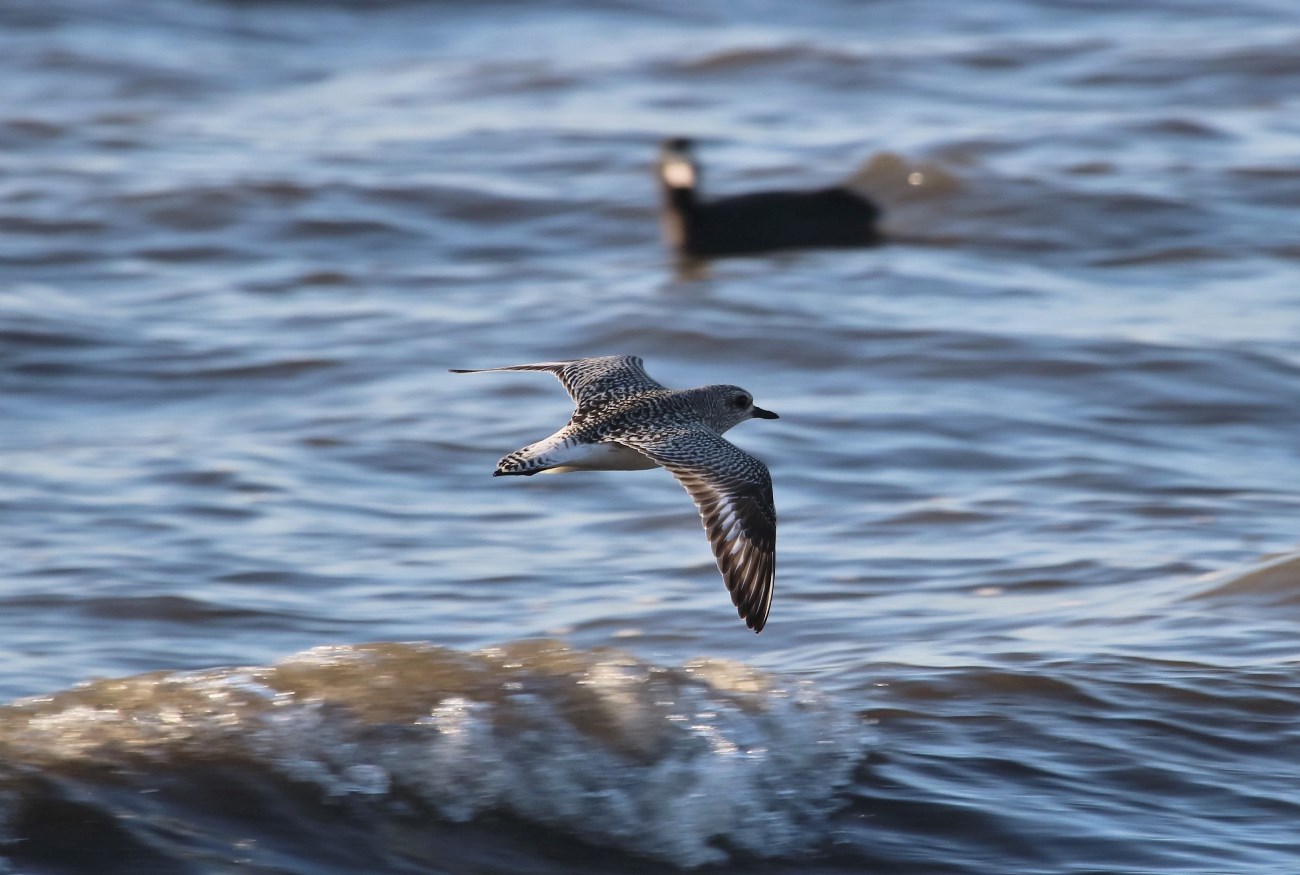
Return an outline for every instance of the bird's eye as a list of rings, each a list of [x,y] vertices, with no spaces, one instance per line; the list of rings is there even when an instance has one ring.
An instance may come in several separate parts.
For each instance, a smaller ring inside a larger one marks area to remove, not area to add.
[[[735,408],[739,410],[747,409],[751,403],[751,399],[746,394],[737,394],[732,398],[732,403]]]

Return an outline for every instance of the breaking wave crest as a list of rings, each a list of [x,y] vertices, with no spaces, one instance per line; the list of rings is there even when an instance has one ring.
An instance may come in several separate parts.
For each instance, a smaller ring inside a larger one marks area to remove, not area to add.
[[[486,815],[502,815],[583,842],[692,866],[726,861],[731,855],[770,857],[807,851],[824,841],[837,796],[865,751],[858,719],[808,683],[783,679],[734,662],[704,659],[667,669],[612,650],[578,651],[552,641],[525,641],[470,654],[421,644],[386,643],[315,648],[271,666],[143,675],[90,682],[52,696],[21,700],[0,709],[0,813],[9,847],[23,843],[24,805],[34,804],[33,775],[83,787],[131,776],[165,776],[171,786],[218,764],[253,771],[314,792],[317,801],[421,814],[436,822],[464,823]],[[149,828],[147,811],[136,840],[167,856],[165,829]],[[111,807],[111,796],[91,803]]]

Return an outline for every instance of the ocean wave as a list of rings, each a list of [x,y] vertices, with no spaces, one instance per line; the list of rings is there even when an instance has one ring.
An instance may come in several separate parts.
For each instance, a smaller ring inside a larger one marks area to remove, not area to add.
[[[865,750],[858,719],[806,682],[791,682],[734,662],[701,659],[676,668],[653,665],[614,650],[578,651],[553,641],[525,641],[470,654],[421,644],[386,643],[315,648],[271,666],[143,675],[90,682],[52,696],[22,700],[0,709],[0,819],[6,839],[19,842],[38,796],[31,779],[94,786],[108,775],[163,776],[172,789],[205,768],[252,768],[314,791],[321,803],[341,800],[407,812],[412,801],[436,821],[464,823],[490,814],[511,817],[579,840],[690,867],[726,861],[730,855],[773,857],[805,852],[825,841],[829,819]],[[159,838],[144,824],[137,840],[147,845]]]

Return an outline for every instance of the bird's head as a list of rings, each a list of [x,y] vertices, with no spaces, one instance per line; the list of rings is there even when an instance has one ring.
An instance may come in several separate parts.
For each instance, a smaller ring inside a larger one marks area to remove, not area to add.
[[[692,140],[681,137],[666,139],[661,145],[659,165],[659,174],[662,182],[668,189],[694,189],[698,184],[698,168],[692,153]]]
[[[752,418],[773,419],[779,418],[778,414],[755,405],[753,397],[748,391],[733,385],[712,385],[700,388],[696,397],[696,402],[702,417],[712,428],[720,434],[739,424]]]

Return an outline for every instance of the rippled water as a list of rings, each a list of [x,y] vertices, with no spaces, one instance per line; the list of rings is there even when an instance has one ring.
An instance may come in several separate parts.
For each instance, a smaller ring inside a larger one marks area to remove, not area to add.
[[[967,873],[1299,871],[1300,764],[1300,21],[1288,3],[987,3],[487,4],[16,0],[0,13],[0,659],[0,872],[649,872],[702,865],[735,871]],[[735,617],[688,498],[664,471],[493,480],[496,458],[552,432],[571,405],[546,375],[449,376],[445,370],[608,353],[638,353],[665,384],[740,383],[782,419],[746,423],[728,436],[770,464],[781,522],[777,594],[768,628],[755,637]],[[823,185],[860,173],[887,209],[887,246],[676,265],[660,245],[651,164],[660,137],[695,135],[712,192]]]

